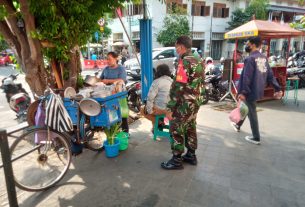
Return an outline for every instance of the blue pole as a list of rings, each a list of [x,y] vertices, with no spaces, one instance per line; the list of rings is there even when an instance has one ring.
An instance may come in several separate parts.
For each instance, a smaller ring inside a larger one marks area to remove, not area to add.
[[[141,62],[141,84],[142,92],[141,96],[143,102],[145,99],[146,101],[148,92],[153,80],[153,71],[152,54],[152,20],[150,19],[141,19],[140,22],[140,42]]]

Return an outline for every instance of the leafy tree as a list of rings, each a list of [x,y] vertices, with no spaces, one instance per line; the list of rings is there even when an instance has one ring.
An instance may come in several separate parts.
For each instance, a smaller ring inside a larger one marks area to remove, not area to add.
[[[232,21],[228,22],[229,26],[228,29],[231,30],[238,27],[247,22],[251,20],[251,17],[252,15],[243,11],[243,10],[239,8],[232,12],[231,19],[231,20]]]
[[[249,5],[250,6],[245,9],[246,10],[238,9],[233,12],[232,13],[231,20],[229,23],[228,21],[229,27],[228,29],[231,30],[244,24],[252,19],[253,15],[255,15],[255,19],[258,19],[263,20],[267,19],[267,15],[268,11],[267,8],[268,4],[268,0],[251,0],[251,1]]]
[[[115,8],[121,7],[124,0],[62,0],[0,0],[0,33],[8,43],[15,51],[18,61],[26,75],[26,80],[33,91],[38,94],[42,94],[46,85],[47,72],[45,68],[43,59],[44,55],[50,58],[55,76],[59,82],[63,83],[64,87],[69,86],[76,86],[80,70],[79,53],[79,46],[84,45],[97,28],[97,20],[108,12],[113,12]]]
[[[251,14],[251,16],[255,15],[255,18],[258,19],[262,20],[266,20],[268,16],[268,9],[267,9],[269,2],[269,0],[251,0],[248,8],[246,8],[245,13],[247,13]]]
[[[164,24],[163,28],[157,35],[157,41],[161,44],[165,46],[172,46],[174,45],[177,38],[182,35],[190,35],[190,29],[187,17],[181,15],[177,15],[173,14],[175,15],[169,15],[165,17],[163,24]]]
[[[0,36],[0,52],[3,50],[10,48],[9,47],[5,40],[4,41],[3,37]]]

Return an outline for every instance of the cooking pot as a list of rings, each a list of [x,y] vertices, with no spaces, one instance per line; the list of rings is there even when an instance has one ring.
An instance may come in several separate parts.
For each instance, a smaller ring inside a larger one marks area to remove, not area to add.
[[[75,97],[76,96],[76,92],[74,88],[70,87],[67,87],[64,92],[64,98],[68,98]]]
[[[97,116],[101,111],[101,107],[99,103],[95,100],[91,98],[85,98],[81,100],[79,104],[80,108],[80,109],[85,115],[90,116]]]
[[[87,75],[84,82],[89,85],[92,86],[94,86],[98,81],[99,83],[99,79],[97,77],[93,76]]]

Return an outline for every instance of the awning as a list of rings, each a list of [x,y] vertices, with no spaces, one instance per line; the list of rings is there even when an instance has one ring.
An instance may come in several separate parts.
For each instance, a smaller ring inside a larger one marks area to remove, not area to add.
[[[226,33],[225,32],[224,38],[227,39],[238,39],[245,38],[253,36],[260,36],[263,38],[271,38],[275,37],[280,38],[296,36],[300,36],[304,33],[302,32],[292,28],[287,24],[283,24],[275,22],[266,21],[260,20],[253,20],[249,22]]]
[[[116,42],[111,45],[113,46],[126,46],[127,44],[123,42]]]
[[[276,11],[285,12],[298,13],[305,14],[305,9],[297,7],[292,7],[282,6],[274,5],[270,5],[266,8],[270,11]]]

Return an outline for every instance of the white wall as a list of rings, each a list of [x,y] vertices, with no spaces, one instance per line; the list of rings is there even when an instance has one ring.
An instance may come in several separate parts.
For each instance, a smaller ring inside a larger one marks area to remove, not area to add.
[[[209,53],[210,38],[211,30],[211,18],[213,11],[213,3],[223,3],[227,5],[230,9],[229,18],[212,18],[212,32],[221,33],[225,33],[228,26],[227,22],[230,21],[232,12],[238,8],[244,9],[246,6],[246,0],[238,0],[234,1],[230,0],[205,0],[207,6],[210,6],[210,16],[204,17],[200,17],[198,16],[194,17],[193,28],[193,32],[204,32],[204,49],[205,53]],[[148,15],[152,20],[152,27],[153,39],[152,44],[154,48],[163,46],[158,43],[156,39],[158,32],[162,29],[163,25],[163,21],[166,15],[166,4],[163,4],[162,1],[152,0],[147,0],[148,10]],[[124,42],[128,43],[127,37],[118,19],[115,19],[112,24],[110,24],[113,33],[124,32]],[[192,28],[192,24],[191,9],[192,1],[188,0],[183,0],[188,6],[188,16],[189,20],[190,28]],[[281,6],[287,6],[294,7],[292,6],[298,7],[297,3],[292,3],[291,0],[283,0]],[[227,52],[231,47],[227,46],[226,40],[224,41],[223,48],[223,56],[226,56]],[[126,17],[124,17],[123,20],[129,34],[129,24]],[[132,31],[139,31],[139,25],[131,27]],[[271,0],[269,4],[278,5],[275,0]],[[132,18],[141,18],[143,17],[138,15]],[[111,38],[108,45],[112,45]]]

